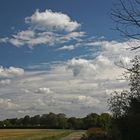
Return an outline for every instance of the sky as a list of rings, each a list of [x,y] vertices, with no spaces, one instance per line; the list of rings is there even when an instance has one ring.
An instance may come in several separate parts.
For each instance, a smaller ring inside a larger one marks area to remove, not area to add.
[[[27,115],[43,114],[51,112],[58,113],[64,113],[69,116],[73,116],[82,117],[92,112],[100,113],[104,112],[108,112],[107,100],[112,92],[115,90],[120,91],[127,88],[127,82],[120,79],[124,70],[116,65],[121,64],[127,66],[130,64],[130,60],[139,52],[135,51],[131,52],[129,48],[139,43],[133,39],[125,39],[117,32],[113,30],[115,25],[111,18],[110,14],[114,4],[118,0],[109,0],[105,1],[101,0],[44,0],[40,1],[28,0],[21,1],[17,0],[0,0],[0,16],[1,20],[0,25],[0,119],[16,117],[22,117]]]

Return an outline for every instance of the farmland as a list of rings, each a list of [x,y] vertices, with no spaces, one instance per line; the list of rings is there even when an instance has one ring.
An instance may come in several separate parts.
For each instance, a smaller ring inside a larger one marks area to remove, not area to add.
[[[59,139],[68,135],[73,131],[69,130],[59,130],[43,129],[0,129],[0,140],[59,140]]]

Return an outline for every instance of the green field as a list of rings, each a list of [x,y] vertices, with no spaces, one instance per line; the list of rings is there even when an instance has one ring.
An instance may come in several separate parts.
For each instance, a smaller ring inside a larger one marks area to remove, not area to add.
[[[73,131],[67,130],[58,130],[42,129],[0,129],[0,140],[59,140],[59,139],[68,135]]]

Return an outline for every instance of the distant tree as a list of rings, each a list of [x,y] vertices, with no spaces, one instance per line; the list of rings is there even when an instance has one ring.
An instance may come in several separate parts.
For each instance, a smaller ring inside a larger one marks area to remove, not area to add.
[[[59,128],[64,129],[68,127],[66,115],[61,113],[59,114],[57,114],[58,129]]]
[[[112,116],[110,114],[106,113],[102,113],[99,118],[99,123],[100,125],[103,129],[108,130],[111,128],[111,124]]]
[[[57,128],[58,126],[57,115],[51,112],[52,113],[49,113],[46,117],[46,122],[47,128]]]
[[[10,122],[12,126],[17,126],[17,123],[18,119],[16,118],[12,118],[14,119],[9,119]]]
[[[3,121],[0,121],[0,128],[2,128],[4,126]]]
[[[25,126],[29,126],[30,124],[30,117],[31,116],[27,115],[22,119],[22,124]]]
[[[11,120],[7,119],[3,121],[3,126],[6,127],[10,127],[11,125],[10,121]]]
[[[95,113],[92,113],[88,115],[84,118],[85,128],[87,129],[88,128],[95,127],[99,126],[99,115]]]
[[[67,120],[68,123],[68,127],[71,129],[83,129],[83,119],[72,117]]]
[[[20,127],[23,126],[23,118],[19,118],[18,120],[17,118],[17,122],[16,125]]]
[[[84,118],[77,118],[77,123],[78,125],[77,129],[84,129],[84,124],[85,126],[83,119]]]
[[[43,114],[40,118],[40,122],[41,126],[46,126],[47,124],[47,120],[46,122],[47,118],[47,115],[49,114]]]
[[[39,126],[40,124],[40,115],[36,115],[30,118],[30,124],[33,126]]]

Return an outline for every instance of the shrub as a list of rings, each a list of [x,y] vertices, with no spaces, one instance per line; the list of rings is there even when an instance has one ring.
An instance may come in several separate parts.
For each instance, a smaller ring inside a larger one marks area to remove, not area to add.
[[[109,134],[111,133],[109,133],[103,129],[101,128],[95,127],[97,128],[90,128],[87,130],[87,134],[82,137],[81,140],[112,140],[112,136]]]

